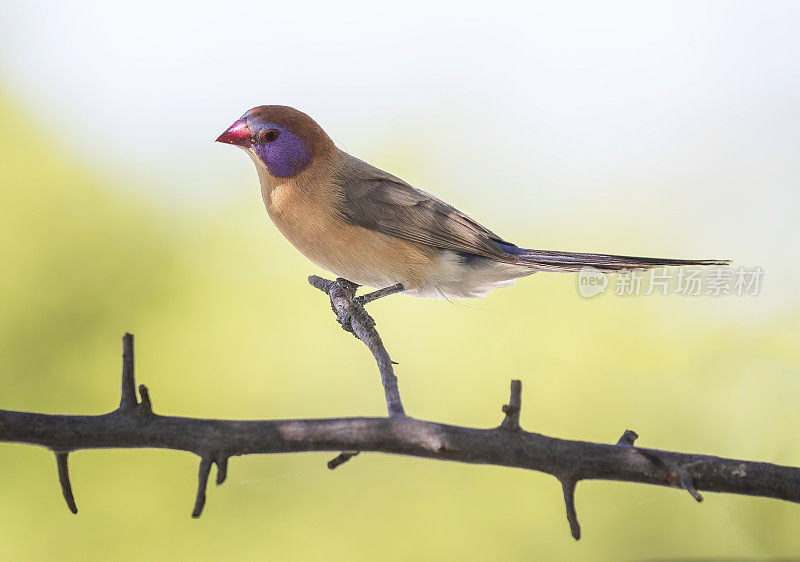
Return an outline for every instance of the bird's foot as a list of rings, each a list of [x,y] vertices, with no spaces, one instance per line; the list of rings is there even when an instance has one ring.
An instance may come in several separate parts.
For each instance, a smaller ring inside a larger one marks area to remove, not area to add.
[[[358,337],[353,328],[353,320],[354,316],[361,318],[369,318],[368,322],[372,320],[361,305],[356,302],[355,294],[359,285],[342,278],[338,278],[332,281],[316,276],[309,276],[309,283],[316,288],[324,292],[329,296],[331,308],[335,315],[337,321],[344,330]]]
[[[331,307],[337,321],[344,330],[358,337],[353,328],[353,320],[368,329],[374,328],[376,321],[366,312],[365,305],[380,298],[403,291],[403,284],[398,284],[356,297],[355,293],[360,286],[343,278],[337,278],[334,282],[315,276],[311,276],[308,281],[315,287],[329,295]]]
[[[352,293],[348,292],[348,307],[337,310],[332,303],[332,307],[337,316],[337,320],[343,329],[356,335],[353,330],[352,325],[352,319],[355,317],[360,324],[368,329],[374,328],[376,324],[375,320],[366,312],[365,305],[380,298],[400,292],[404,290],[403,284],[398,284],[378,290],[356,297],[354,296],[358,286],[346,280],[340,278],[335,281],[337,283],[343,282],[348,284],[345,290],[349,291],[351,287],[354,287]]]

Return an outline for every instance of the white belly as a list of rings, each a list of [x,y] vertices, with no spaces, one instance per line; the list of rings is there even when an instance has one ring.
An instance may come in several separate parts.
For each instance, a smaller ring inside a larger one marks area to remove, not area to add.
[[[460,254],[450,251],[441,251],[440,256],[434,268],[416,290],[407,293],[413,296],[427,298],[451,299],[485,297],[488,292],[496,288],[504,287],[515,284],[517,278],[533,274],[536,270],[518,265],[499,262],[485,258],[475,256],[467,260]]]
[[[399,283],[407,287],[403,294],[420,298],[454,299],[484,297],[492,289],[513,285],[517,278],[533,274],[536,270],[526,267],[475,257],[468,261],[462,256],[452,251],[440,251],[437,258],[425,265],[425,274],[410,278],[402,273],[409,268],[393,268],[386,264],[377,264],[372,260],[336,260],[334,255],[308,257],[320,267],[336,275],[360,285],[379,289],[392,286]]]

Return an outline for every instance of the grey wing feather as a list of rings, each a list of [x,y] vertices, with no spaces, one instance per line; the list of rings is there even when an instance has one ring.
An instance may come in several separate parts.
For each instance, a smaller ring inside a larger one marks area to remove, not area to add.
[[[341,186],[343,195],[340,205],[340,210],[347,220],[354,224],[400,238],[438,248],[471,254],[511,263],[517,259],[499,245],[514,246],[450,205],[430,194],[414,187],[394,176],[341,151],[341,163],[336,176],[337,183]]]

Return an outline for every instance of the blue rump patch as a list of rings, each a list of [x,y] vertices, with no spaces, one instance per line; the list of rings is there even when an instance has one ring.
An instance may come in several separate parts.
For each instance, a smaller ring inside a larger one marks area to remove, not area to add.
[[[517,255],[525,253],[527,249],[515,246],[508,245],[506,244],[498,243],[502,250],[508,253],[513,255]]]
[[[498,243],[498,246],[505,252],[512,255],[518,255],[523,254],[528,251],[527,249],[502,243]],[[458,252],[459,257],[460,257],[466,265],[472,263],[480,257],[477,255],[465,252]]]

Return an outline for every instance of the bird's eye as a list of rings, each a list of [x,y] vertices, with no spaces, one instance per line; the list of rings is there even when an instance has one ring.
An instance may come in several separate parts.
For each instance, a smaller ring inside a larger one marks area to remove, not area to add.
[[[264,132],[263,138],[264,142],[270,143],[276,141],[280,135],[280,131],[276,129],[271,129]]]

